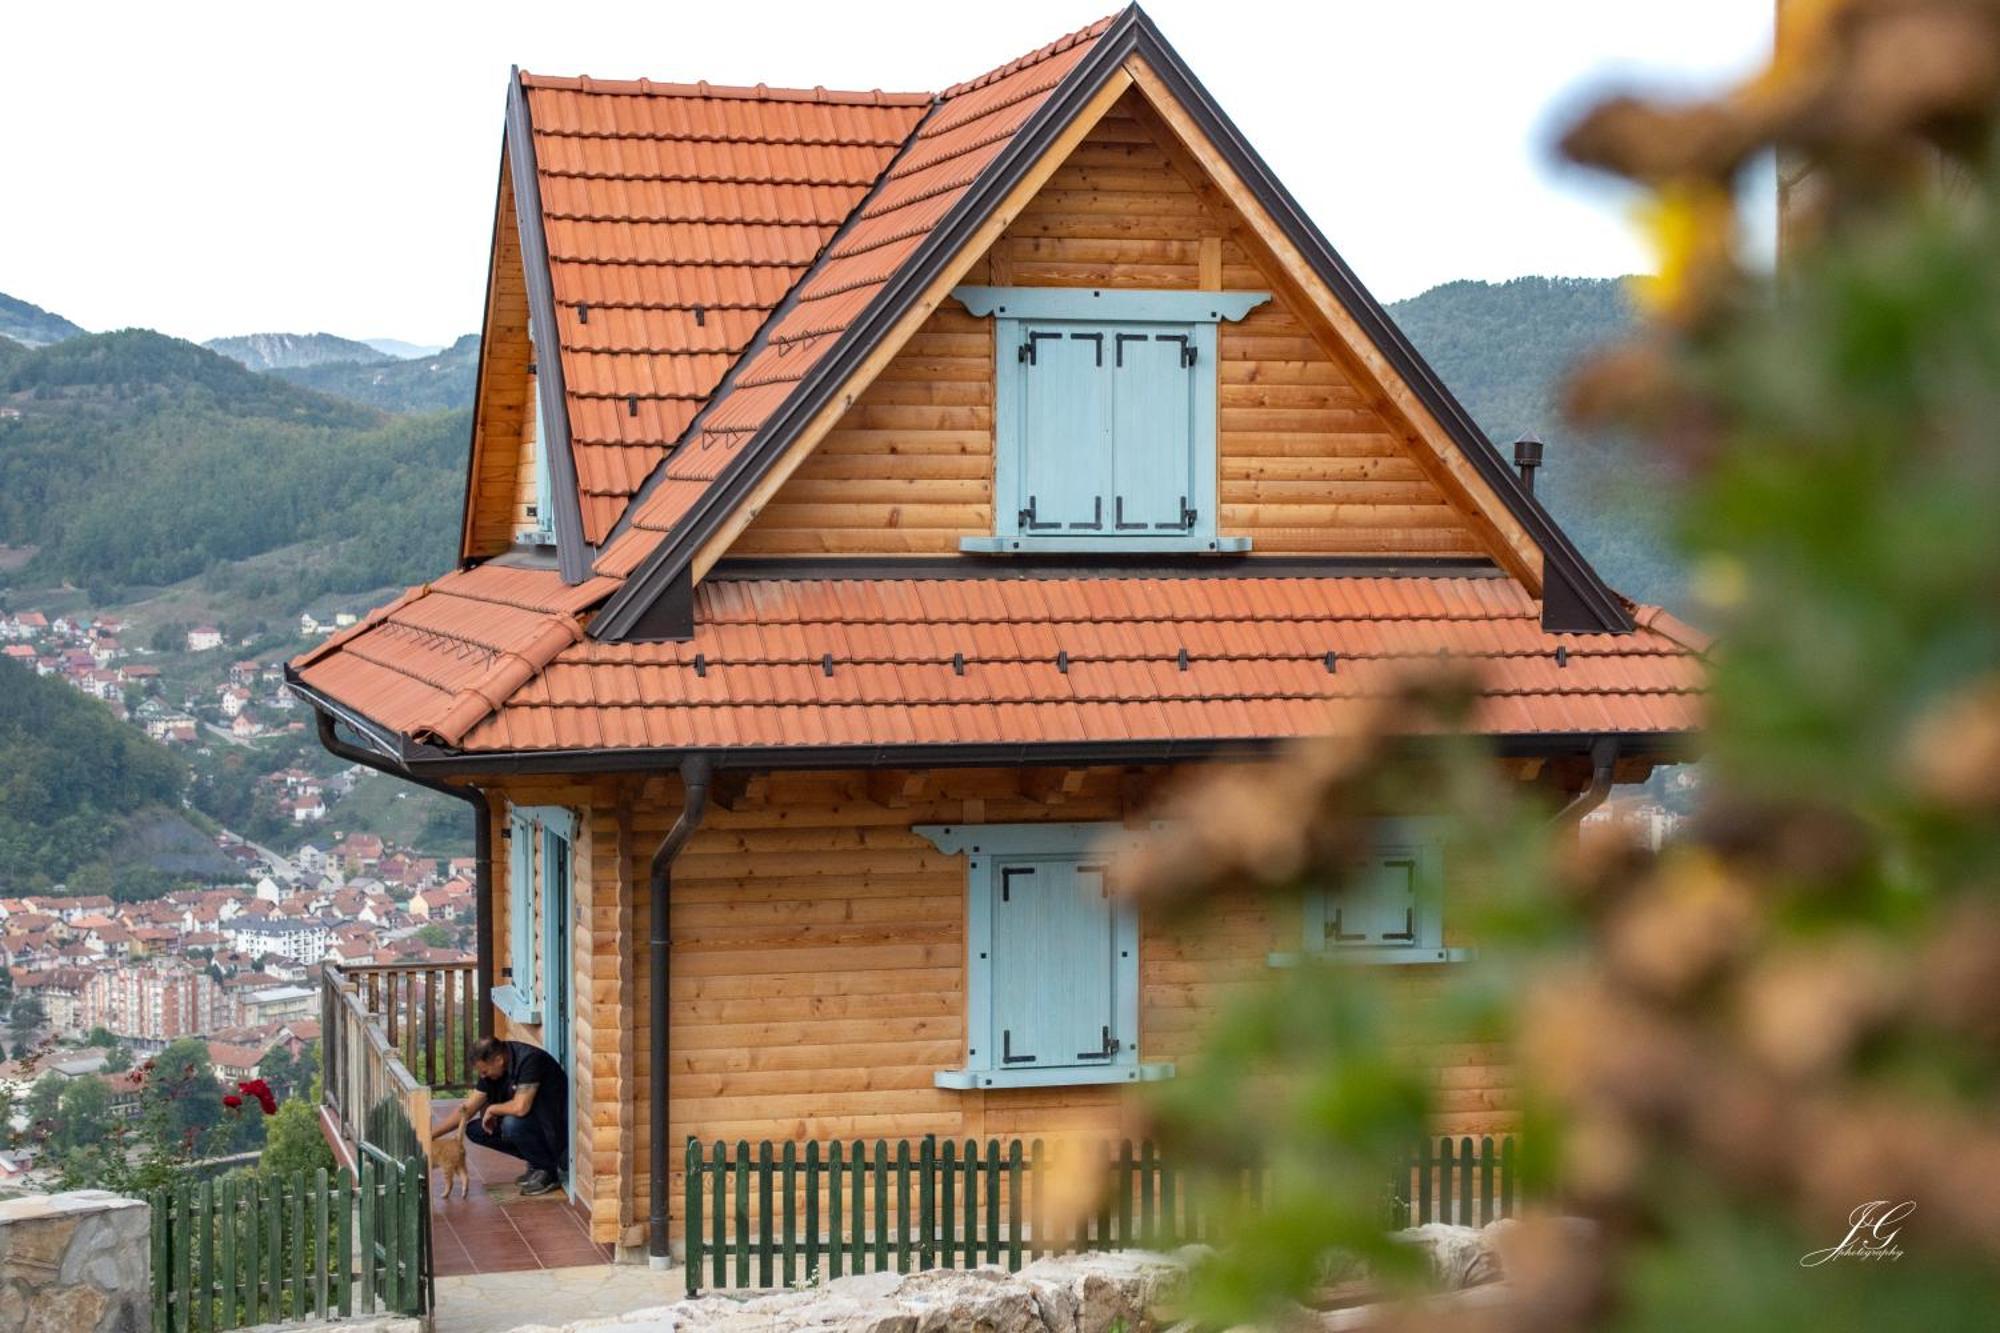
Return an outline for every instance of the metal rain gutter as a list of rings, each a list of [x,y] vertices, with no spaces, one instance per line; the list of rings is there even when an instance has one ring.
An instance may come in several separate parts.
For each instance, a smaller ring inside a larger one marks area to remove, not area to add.
[[[323,748],[338,757],[462,801],[472,806],[475,819],[475,933],[477,957],[478,1001],[475,1006],[478,1036],[493,1036],[493,1021],[490,998],[494,952],[492,897],[492,838],[490,805],[484,791],[475,787],[460,787],[413,773],[376,752],[352,744],[339,738],[334,714],[314,700],[318,737]]]
[[[669,1102],[669,996],[670,942],[669,921],[671,870],[679,852],[706,817],[713,764],[706,754],[690,754],[682,760],[683,800],[680,814],[653,854],[649,874],[650,1047],[649,1120],[650,1145],[648,1250],[649,1268],[662,1271],[672,1266],[668,1232]]]

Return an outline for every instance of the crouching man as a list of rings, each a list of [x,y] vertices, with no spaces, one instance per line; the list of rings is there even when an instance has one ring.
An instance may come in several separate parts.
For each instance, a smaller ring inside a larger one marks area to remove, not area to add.
[[[568,1145],[566,1075],[553,1056],[531,1044],[488,1037],[477,1040],[471,1052],[477,1084],[456,1111],[433,1127],[434,1139],[463,1128],[468,1141],[522,1160],[528,1168],[517,1180],[523,1195],[540,1195],[558,1188]]]

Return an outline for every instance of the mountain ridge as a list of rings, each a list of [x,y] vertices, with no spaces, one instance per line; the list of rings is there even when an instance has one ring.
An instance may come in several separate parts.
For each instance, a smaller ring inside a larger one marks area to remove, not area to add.
[[[380,362],[389,356],[366,343],[322,332],[304,334],[265,332],[211,339],[201,346],[234,359],[252,370],[261,372],[331,364]]]
[[[67,319],[19,298],[0,292],[0,337],[23,347],[38,348],[83,335],[86,331]]]

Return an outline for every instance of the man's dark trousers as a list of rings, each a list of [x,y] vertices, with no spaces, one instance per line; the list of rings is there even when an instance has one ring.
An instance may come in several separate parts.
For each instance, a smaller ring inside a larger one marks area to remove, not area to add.
[[[552,1177],[559,1176],[563,1145],[550,1139],[541,1120],[531,1114],[527,1117],[506,1115],[497,1118],[499,1128],[497,1133],[488,1132],[483,1116],[474,1119],[465,1126],[466,1137],[473,1143],[522,1160],[532,1169],[548,1172]]]

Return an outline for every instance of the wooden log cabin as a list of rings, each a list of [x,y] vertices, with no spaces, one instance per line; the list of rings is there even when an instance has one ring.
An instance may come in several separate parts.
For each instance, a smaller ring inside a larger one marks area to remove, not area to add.
[[[1450,875],[1414,817],[1384,825],[1381,875],[1308,923],[1243,915],[1190,938],[1095,894],[1106,838],[1144,836],[1147,796],[1161,775],[1334,729],[1409,660],[1446,654],[1475,665],[1485,685],[1477,720],[1507,764],[1559,800],[1674,759],[1696,728],[1704,645],[1692,630],[1606,586],[1136,6],[936,95],[515,76],[509,86],[459,563],[296,660],[289,676],[336,750],[471,800],[479,812],[482,1021],[550,1049],[572,1073],[570,1187],[599,1241],[664,1253],[677,1232],[684,1140],[1018,1135],[1117,1130],[1130,1088],[1190,1058],[1218,990],[1286,951],[1339,949],[1419,975],[1458,958]],[[1502,1128],[1512,1113],[1505,1070],[1491,1051],[1461,1051],[1444,1099],[1449,1132]]]

